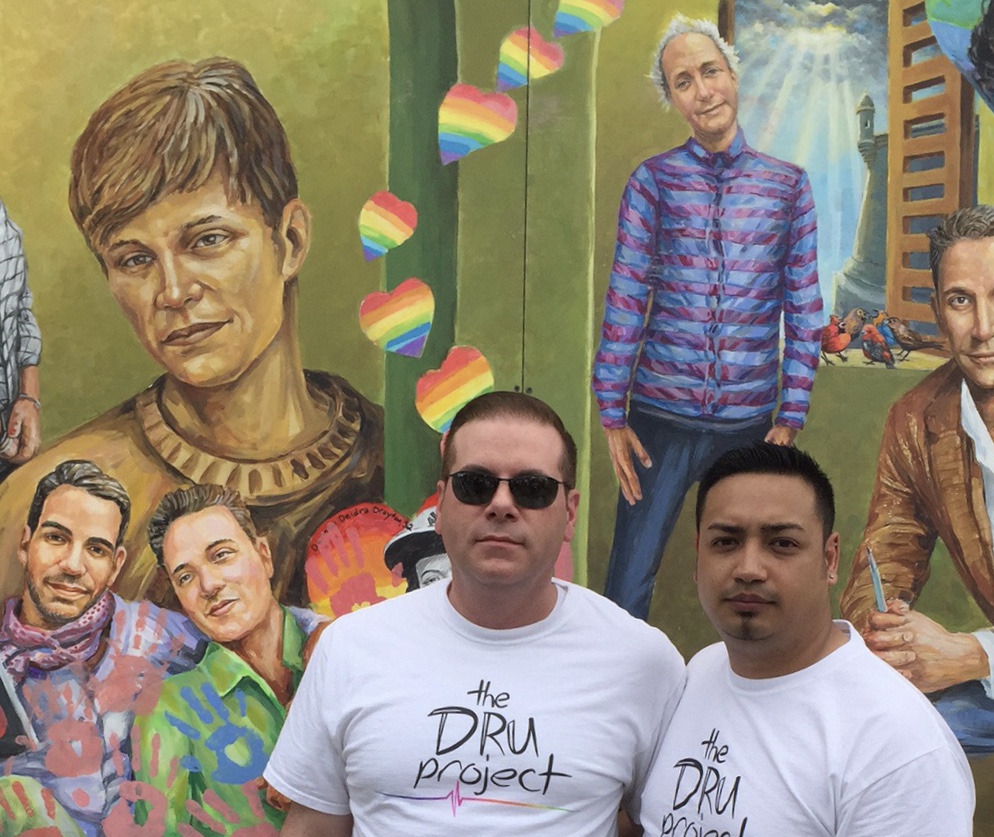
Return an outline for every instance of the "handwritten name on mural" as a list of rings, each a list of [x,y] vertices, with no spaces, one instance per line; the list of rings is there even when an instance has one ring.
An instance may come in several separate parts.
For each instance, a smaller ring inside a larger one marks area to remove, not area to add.
[[[728,745],[719,743],[720,734],[716,727],[702,743],[703,758],[681,758],[674,765],[677,774],[671,810],[663,818],[661,832],[664,837],[746,837],[748,816],[736,821],[736,810],[741,779],[741,775],[728,776],[724,767],[729,751]],[[734,822],[733,830],[722,830],[705,825],[698,819],[709,815],[726,816]]]
[[[555,770],[555,754],[542,755],[534,717],[518,718],[512,716],[510,708],[511,697],[508,692],[494,691],[491,682],[480,679],[477,687],[465,693],[474,700],[470,705],[453,705],[436,708],[427,715],[438,719],[434,754],[419,763],[413,787],[419,788],[448,781],[472,790],[473,795],[480,796],[492,788],[519,788],[530,794],[546,795],[555,779],[570,778],[571,774]],[[489,764],[491,757],[502,759],[500,768],[494,769]],[[516,766],[507,766],[508,756],[521,759]],[[446,759],[440,758],[457,752],[461,757]]]

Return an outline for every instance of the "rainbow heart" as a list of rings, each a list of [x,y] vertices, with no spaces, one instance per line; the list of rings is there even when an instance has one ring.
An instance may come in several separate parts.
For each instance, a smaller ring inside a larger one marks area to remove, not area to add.
[[[412,236],[417,226],[418,216],[416,208],[411,204],[401,200],[388,191],[378,191],[364,204],[359,217],[359,229],[364,255],[367,261],[371,261],[403,243]]]
[[[523,86],[527,84],[529,79],[534,80],[544,77],[558,70],[563,66],[564,60],[562,47],[545,41],[537,30],[531,27],[516,29],[502,42],[499,53],[499,62],[497,74],[497,89],[501,91]]]
[[[581,32],[594,31],[608,25],[619,18],[624,8],[624,0],[560,0],[554,24],[554,36],[558,38],[563,36]]]
[[[446,95],[439,108],[439,143],[440,155],[443,165],[458,160],[472,152],[506,139],[514,132],[517,118],[517,106],[513,99],[501,93],[486,94],[477,88],[467,84],[455,84]]]
[[[443,433],[448,430],[453,418],[460,408],[475,397],[494,389],[494,377],[488,361],[476,348],[465,346],[458,346],[451,349],[439,369],[428,371],[417,381],[415,405],[423,420],[436,431]]]
[[[373,604],[403,593],[406,587],[400,567],[395,572],[387,568],[383,555],[385,547],[392,537],[403,529],[407,520],[383,503],[361,503],[334,514],[320,525],[309,540],[305,562],[305,574],[310,607],[321,615],[337,617],[361,607]]]
[[[416,278],[409,278],[391,292],[377,292],[367,295],[360,304],[359,320],[361,329],[371,341],[387,351],[410,357],[420,357],[430,332],[434,311],[434,296],[429,286]]]

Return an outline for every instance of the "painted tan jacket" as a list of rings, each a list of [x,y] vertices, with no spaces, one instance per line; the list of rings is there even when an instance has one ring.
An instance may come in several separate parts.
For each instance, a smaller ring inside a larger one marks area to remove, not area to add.
[[[875,603],[866,554],[868,543],[878,564],[886,597],[896,596],[913,605],[930,575],[930,559],[937,537],[943,541],[967,589],[987,617],[994,624],[994,547],[985,505],[982,475],[975,457],[973,444],[960,425],[960,408],[962,375],[952,360],[928,376],[892,406],[884,428],[877,473],[862,543],[855,557],[850,578],[841,600],[842,614],[862,630]]]
[[[128,557],[114,588],[124,599],[147,599],[170,608],[177,606],[172,588],[148,545],[146,527],[160,500],[167,492],[196,483],[219,483],[236,489],[242,494],[260,531],[266,534],[274,559],[273,591],[280,602],[294,606],[308,603],[304,567],[308,538],[327,517],[357,503],[383,500],[383,409],[367,400],[342,378],[322,372],[307,371],[309,393],[328,410],[327,431],[311,444],[273,460],[223,459],[201,449],[170,426],[158,405],[162,378],[141,393],[61,438],[0,483],[0,599],[21,594],[23,577],[17,551],[37,481],[66,459],[89,459],[124,485],[132,501],[132,514],[125,541]]]

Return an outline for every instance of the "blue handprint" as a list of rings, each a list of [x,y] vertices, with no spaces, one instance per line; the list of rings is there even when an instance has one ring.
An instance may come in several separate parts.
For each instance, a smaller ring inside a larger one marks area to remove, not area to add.
[[[202,700],[191,687],[183,687],[179,693],[203,725],[199,728],[166,711],[166,718],[173,727],[192,740],[200,740],[205,734],[204,744],[216,755],[217,767],[209,778],[220,783],[240,785],[260,777],[269,759],[264,742],[256,730],[233,719],[222,698],[212,684],[206,682],[201,688]],[[190,755],[181,759],[180,766],[192,772],[203,772],[204,768],[195,756]],[[235,690],[234,695],[239,705],[241,718],[245,716],[245,694],[240,690]]]

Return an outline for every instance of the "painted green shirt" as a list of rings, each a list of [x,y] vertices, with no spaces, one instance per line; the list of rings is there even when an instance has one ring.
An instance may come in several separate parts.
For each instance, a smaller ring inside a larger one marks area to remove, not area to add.
[[[136,804],[136,818],[139,824],[165,815],[165,834],[177,834],[177,823],[190,823],[203,835],[232,834],[237,830],[267,821],[278,831],[285,815],[267,804],[254,784],[260,778],[283,725],[287,713],[267,683],[242,658],[215,642],[210,643],[201,662],[192,670],[166,679],[155,710],[140,720],[141,759],[135,763],[135,777],[163,793],[166,801],[154,799]],[[303,671],[302,654],[306,636],[291,613],[283,607],[283,665],[292,672],[294,693]],[[220,831],[196,819],[187,807],[189,799],[199,804],[211,817],[224,826]]]

